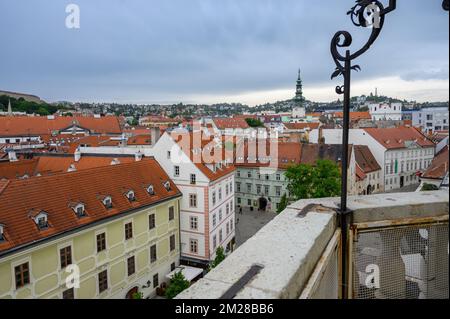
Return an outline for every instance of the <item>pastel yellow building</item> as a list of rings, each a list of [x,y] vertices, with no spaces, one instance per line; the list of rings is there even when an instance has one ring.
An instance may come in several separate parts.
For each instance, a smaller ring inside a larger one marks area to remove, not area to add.
[[[137,162],[21,180],[0,181],[0,298],[78,298],[82,299],[99,298],[132,298],[138,291],[145,298],[155,296],[156,289],[179,263],[180,250],[179,239],[179,199],[181,194],[154,159],[146,159]]]

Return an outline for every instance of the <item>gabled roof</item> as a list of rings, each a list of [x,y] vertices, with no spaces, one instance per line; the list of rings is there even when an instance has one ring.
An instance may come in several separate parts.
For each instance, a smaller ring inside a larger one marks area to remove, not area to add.
[[[121,134],[121,129],[118,117],[112,116],[99,117],[89,116],[77,116],[73,117],[57,116],[51,118],[43,116],[30,117],[26,116],[21,116],[17,117],[0,117],[0,136],[30,136],[50,135],[73,126],[74,125],[87,129],[93,134]]]
[[[430,166],[425,172],[422,176],[423,178],[434,179],[442,179],[448,174],[449,168],[449,147],[448,145],[442,149],[435,157],[432,162]]]
[[[357,166],[361,169],[362,172],[366,174],[371,173],[375,171],[381,170],[381,168],[367,145],[356,145],[354,146],[355,154],[355,158]]]
[[[394,128],[365,128],[364,130],[371,136],[379,143],[384,147],[388,149],[393,149],[406,148],[408,142],[412,142],[416,143],[419,147],[435,147],[434,143],[416,129],[412,127],[407,127],[402,126]]]
[[[97,222],[161,202],[181,195],[175,184],[171,181],[171,190],[167,191],[161,183],[170,179],[154,159],[145,159],[141,161],[125,164],[89,169],[72,173],[67,173],[21,180],[10,180],[6,186],[0,194],[0,223],[4,225],[6,241],[0,242],[0,255],[13,248],[23,246],[83,227],[87,227],[92,223]],[[43,231],[39,231],[34,222],[30,219],[29,212],[38,210],[48,212],[48,220],[51,227]],[[81,202],[85,205],[87,216],[79,219],[70,207],[71,202]],[[113,205],[112,209],[107,209],[98,197],[101,193],[111,195]],[[128,201],[122,194],[122,189],[133,189],[137,200],[133,202]],[[153,184],[155,192],[153,196],[147,193],[143,185]]]
[[[173,133],[168,135],[180,146],[182,150],[205,176],[211,181],[217,180],[235,171],[235,167],[232,163],[233,159],[231,155],[228,159],[226,148],[222,140],[218,141],[212,136],[206,136],[202,131],[194,132],[184,132],[171,132]],[[208,165],[214,165],[226,161],[229,163],[214,171],[209,168]]]

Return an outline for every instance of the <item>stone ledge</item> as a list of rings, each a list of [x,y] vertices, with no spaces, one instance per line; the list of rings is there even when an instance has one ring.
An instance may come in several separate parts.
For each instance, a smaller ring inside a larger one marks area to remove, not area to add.
[[[253,299],[298,298],[302,290],[322,253],[336,229],[336,212],[332,209],[320,209],[320,212],[311,211],[302,217],[298,216],[298,207],[294,206],[287,209],[259,231],[256,235],[251,238],[228,257],[218,267],[207,274],[204,278],[176,297],[182,299],[204,299],[219,298],[247,272],[253,265],[258,264],[265,267],[246,285],[236,295],[236,299]]]

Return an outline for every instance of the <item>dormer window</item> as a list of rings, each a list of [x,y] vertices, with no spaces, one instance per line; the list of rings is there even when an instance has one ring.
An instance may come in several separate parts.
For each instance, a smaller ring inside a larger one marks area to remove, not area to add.
[[[130,202],[134,202],[136,199],[134,191],[130,190],[126,193],[126,196]]]
[[[86,216],[85,205],[82,203],[73,203],[69,205],[73,210],[78,218],[80,218]]]
[[[166,190],[169,191],[171,190],[171,185],[169,181],[167,181],[163,184]]]
[[[34,216],[32,216],[32,217],[37,226],[38,226],[39,230],[44,230],[48,228],[48,214],[45,212],[41,212]]]
[[[103,200],[103,202],[102,200],[104,206],[106,207],[104,208],[111,209],[113,205],[112,204],[112,200],[111,196],[106,196]]]
[[[155,194],[153,185],[149,185],[148,187],[147,185],[147,191],[149,195],[153,195]]]

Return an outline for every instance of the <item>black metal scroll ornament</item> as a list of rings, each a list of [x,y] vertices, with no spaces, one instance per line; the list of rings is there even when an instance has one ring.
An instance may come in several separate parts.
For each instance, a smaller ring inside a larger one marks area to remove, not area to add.
[[[350,90],[351,70],[360,71],[360,65],[352,65],[352,60],[354,60],[366,52],[376,40],[380,34],[385,22],[385,15],[396,9],[396,0],[389,0],[389,5],[385,8],[383,4],[377,0],[357,0],[356,3],[347,14],[351,16],[352,21],[355,26],[367,28],[371,27],[372,29],[369,39],[363,47],[352,54],[349,49],[346,50],[343,56],[338,49],[348,48],[352,45],[352,37],[350,33],[346,31],[340,31],[335,34],[331,43],[331,52],[336,68],[331,77],[332,79],[341,75],[344,77],[344,85],[336,87],[336,94],[344,94],[343,117],[343,145],[341,162],[342,166],[341,191],[340,216],[340,225],[342,232],[341,254],[342,294],[342,298],[348,298],[348,287],[350,283],[348,281],[348,260],[347,245],[348,229],[351,224],[352,213],[347,209],[347,179],[348,157],[350,106]]]

